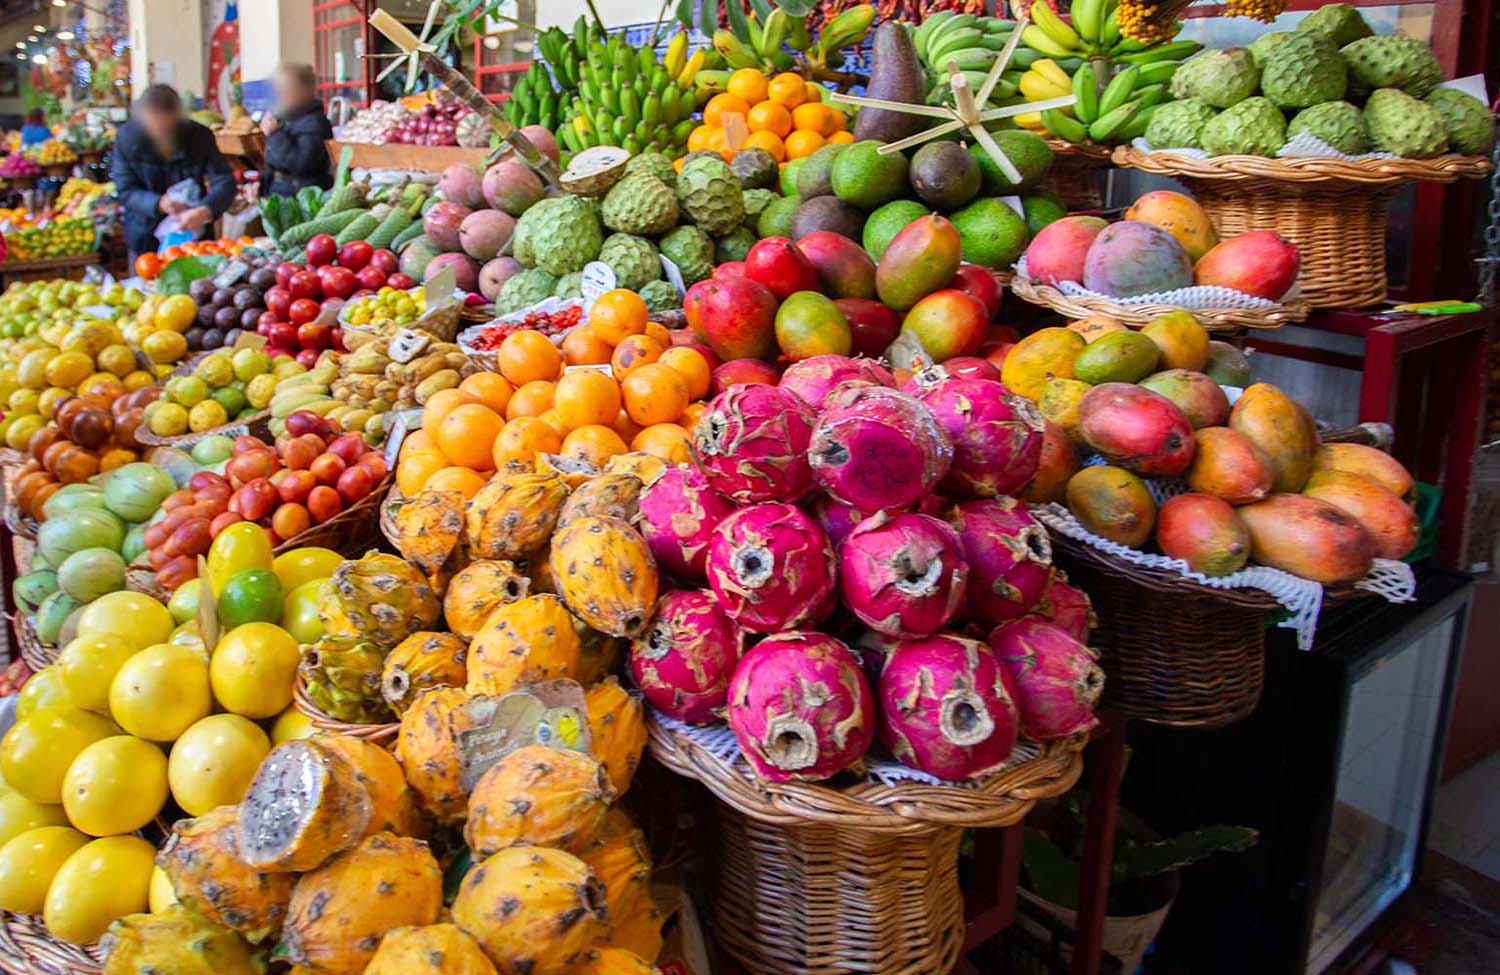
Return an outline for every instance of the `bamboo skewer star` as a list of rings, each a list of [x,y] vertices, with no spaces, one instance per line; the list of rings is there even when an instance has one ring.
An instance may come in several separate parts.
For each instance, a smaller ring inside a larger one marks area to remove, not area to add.
[[[1009,181],[1020,184],[1023,177],[985,127],[987,123],[1027,113],[1072,106],[1077,98],[1071,94],[1029,103],[982,110],[1013,57],[1029,18],[1023,15],[992,65],[976,95],[965,76],[951,60],[947,66],[950,73],[949,83],[954,99],[954,106],[917,104],[861,96],[841,95],[838,100],[858,106],[884,109],[907,114],[943,120],[940,124],[905,138],[881,146],[877,152],[888,154],[943,137],[956,131],[965,130],[984,149]]]

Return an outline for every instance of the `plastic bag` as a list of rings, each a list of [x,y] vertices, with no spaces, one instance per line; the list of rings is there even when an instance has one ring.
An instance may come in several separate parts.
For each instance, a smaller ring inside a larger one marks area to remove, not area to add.
[[[162,249],[191,241],[197,238],[197,231],[184,229],[178,214],[169,215],[158,224],[155,233]],[[163,199],[180,204],[184,208],[191,208],[200,204],[205,194],[199,181],[192,179],[184,179],[170,187],[163,195]]]

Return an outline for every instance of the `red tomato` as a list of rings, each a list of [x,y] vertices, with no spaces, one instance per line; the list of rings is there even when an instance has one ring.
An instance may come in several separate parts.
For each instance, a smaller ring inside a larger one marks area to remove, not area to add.
[[[278,487],[278,494],[281,500],[286,503],[300,503],[305,502],[310,493],[318,484],[317,479],[310,470],[300,469],[289,471]]]
[[[288,319],[289,323],[294,326],[301,326],[316,319],[321,312],[321,306],[318,301],[310,299],[298,299],[292,302]]]
[[[392,251],[383,248],[373,251],[368,265],[378,268],[387,275],[395,274],[399,268],[399,258]]]
[[[299,503],[285,503],[278,507],[272,517],[271,526],[276,535],[284,540],[292,538],[311,527],[312,520],[308,509]]]
[[[300,271],[292,277],[287,289],[293,301],[300,299],[321,299],[321,286],[317,274],[312,271]]]
[[[359,284],[355,272],[345,267],[337,266],[329,266],[318,269],[320,284],[324,297],[328,299],[348,299],[355,291]]]
[[[321,524],[340,512],[343,506],[339,494],[333,487],[325,485],[318,485],[309,495],[306,505],[315,524]]]
[[[325,452],[314,459],[309,468],[312,473],[320,484],[330,486],[334,485],[347,466],[343,460],[336,454]]]
[[[375,290],[377,291],[388,283],[388,275],[377,268],[367,266],[356,274],[358,285],[361,289]]]
[[[338,252],[338,266],[352,271],[358,271],[371,263],[374,250],[367,241],[357,240],[344,245]]]
[[[367,451],[367,446],[361,434],[351,432],[342,434],[332,440],[326,448],[328,452],[337,456],[346,467],[356,465]]]
[[[352,505],[368,495],[373,489],[375,485],[375,480],[370,470],[362,466],[356,465],[345,470],[338,478],[336,487],[339,494],[346,504]]]
[[[338,253],[338,246],[334,237],[327,234],[319,234],[310,239],[306,248],[307,264],[312,267],[319,267],[330,264],[334,261]]]
[[[264,297],[267,310],[274,314],[277,320],[285,320],[289,310],[292,298],[288,288],[278,285],[267,290]]]

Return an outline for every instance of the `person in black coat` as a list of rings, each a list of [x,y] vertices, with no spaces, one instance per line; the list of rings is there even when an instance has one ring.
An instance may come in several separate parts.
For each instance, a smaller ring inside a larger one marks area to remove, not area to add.
[[[283,65],[273,77],[273,88],[277,107],[275,112],[262,121],[262,128],[267,134],[265,153],[266,170],[261,179],[262,193],[291,196],[304,187],[314,185],[326,189],[332,186],[333,178],[326,142],[332,138],[332,127],[316,94],[315,74],[309,65]]]
[[[230,207],[236,194],[236,177],[218,149],[211,130],[183,116],[180,96],[168,85],[153,85],[141,96],[129,121],[117,130],[111,165],[111,176],[124,212],[124,231],[131,258],[159,249],[156,228],[167,215],[175,215],[183,228],[199,235]],[[185,179],[197,183],[202,193],[197,204],[184,203],[165,194],[170,188]]]

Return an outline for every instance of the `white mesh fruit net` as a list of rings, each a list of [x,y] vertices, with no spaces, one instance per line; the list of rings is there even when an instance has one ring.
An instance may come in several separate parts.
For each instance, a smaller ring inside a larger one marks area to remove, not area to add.
[[[1103,299],[1123,307],[1143,305],[1170,305],[1190,311],[1203,311],[1223,309],[1266,309],[1280,307],[1280,303],[1221,286],[1194,286],[1128,297],[1116,297],[1089,289],[1077,282],[1065,281],[1054,286],[1065,295]],[[1014,265],[1015,274],[1029,278],[1024,257]],[[1283,298],[1290,298],[1296,295],[1296,287]]]

